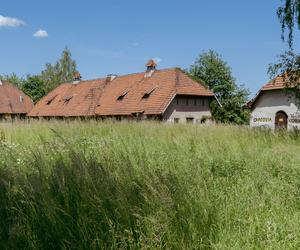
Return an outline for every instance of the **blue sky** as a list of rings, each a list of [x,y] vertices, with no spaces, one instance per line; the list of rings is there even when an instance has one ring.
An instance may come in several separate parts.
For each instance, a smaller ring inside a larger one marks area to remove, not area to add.
[[[69,47],[84,79],[97,78],[110,73],[123,74],[143,71],[146,61],[151,58],[160,58],[159,68],[165,68],[178,66],[184,69],[188,68],[202,51],[210,49],[216,50],[231,67],[238,84],[243,84],[250,89],[253,95],[269,78],[267,72],[268,64],[276,61],[276,56],[288,48],[280,39],[281,32],[279,23],[276,16],[276,10],[281,4],[281,0],[253,0],[249,1],[237,0],[163,0],[112,0],[108,1],[94,0],[79,1],[57,0],[48,1],[32,0],[21,1],[11,0],[1,2],[0,17],[0,74],[8,74],[14,72],[21,76],[38,73],[42,70],[46,62],[55,62],[59,57],[64,47]],[[295,48],[298,49],[297,41],[299,36],[297,32]]]

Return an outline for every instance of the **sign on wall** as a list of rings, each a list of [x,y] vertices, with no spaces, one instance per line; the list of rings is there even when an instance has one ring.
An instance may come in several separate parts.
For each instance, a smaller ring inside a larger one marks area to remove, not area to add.
[[[299,111],[298,111],[294,113],[289,115],[289,117],[288,122],[291,123],[300,124],[300,115]]]
[[[251,116],[251,126],[254,127],[261,127],[272,128],[274,123],[273,118],[268,114],[260,113]]]

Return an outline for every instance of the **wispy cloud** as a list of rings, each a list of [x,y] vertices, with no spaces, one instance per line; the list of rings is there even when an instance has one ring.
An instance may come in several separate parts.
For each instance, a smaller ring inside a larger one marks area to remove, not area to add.
[[[47,31],[40,29],[34,33],[33,36],[37,38],[47,38],[48,36],[48,35]]]
[[[25,22],[19,19],[10,17],[7,17],[0,15],[0,27],[18,27],[26,24],[25,23]]]

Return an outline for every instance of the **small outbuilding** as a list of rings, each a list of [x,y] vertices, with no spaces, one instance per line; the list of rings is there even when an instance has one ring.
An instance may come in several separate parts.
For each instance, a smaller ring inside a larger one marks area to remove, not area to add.
[[[28,115],[29,117],[44,118],[103,118],[126,119],[152,119],[178,123],[184,122],[193,123],[204,123],[211,119],[210,103],[215,97],[213,93],[203,84],[196,81],[179,68],[174,68],[158,70],[155,62],[151,59],[146,65],[146,71],[142,72],[119,76],[115,75],[109,75],[101,79],[89,80],[82,80],[80,74],[75,74],[73,82],[62,84],[55,89],[39,101]]]
[[[248,103],[248,107],[251,109],[251,113],[250,126],[253,128],[259,127],[264,128],[268,128],[272,130],[283,129],[292,130],[296,129],[300,129],[300,121],[299,100],[296,99],[295,94],[287,90],[286,83],[286,78],[279,76],[262,87],[253,99]]]
[[[6,81],[1,81],[0,79],[0,120],[9,120],[17,118],[25,118],[27,114],[31,111],[34,105],[33,102],[30,97],[26,95],[19,89],[14,85]]]

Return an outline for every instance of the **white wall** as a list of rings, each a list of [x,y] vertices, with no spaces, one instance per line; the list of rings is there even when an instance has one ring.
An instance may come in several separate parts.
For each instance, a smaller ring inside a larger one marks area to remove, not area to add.
[[[187,118],[194,118],[193,123],[201,123],[202,119],[205,117],[211,117],[212,115],[210,109],[209,104],[212,98],[206,97],[181,96],[176,96],[167,109],[163,116],[163,119],[169,122],[175,122],[175,119],[179,119],[179,123],[185,123],[187,122]],[[210,122],[208,118],[205,123]]]
[[[275,129],[275,116],[278,111],[284,111],[288,116],[288,129],[291,130],[295,128],[300,129],[300,112],[293,97],[289,95],[283,90],[270,90],[262,92],[260,96],[255,103],[254,108],[251,114],[250,125],[252,127],[264,127],[269,128],[273,130]]]

